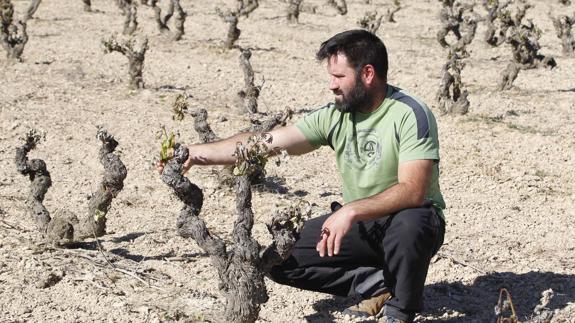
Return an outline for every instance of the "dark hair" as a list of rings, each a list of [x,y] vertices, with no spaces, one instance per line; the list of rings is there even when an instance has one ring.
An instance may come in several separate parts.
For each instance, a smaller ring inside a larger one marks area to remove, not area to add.
[[[386,48],[383,42],[375,35],[365,30],[349,30],[335,35],[321,44],[320,48],[316,55],[317,60],[322,61],[340,53],[345,55],[349,63],[357,72],[367,65],[372,65],[379,77],[385,80],[387,79],[388,61]]]

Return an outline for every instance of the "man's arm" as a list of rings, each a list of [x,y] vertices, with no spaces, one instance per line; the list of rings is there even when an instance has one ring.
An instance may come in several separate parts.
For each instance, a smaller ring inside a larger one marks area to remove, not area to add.
[[[353,223],[360,221],[374,220],[385,215],[391,214],[407,208],[422,207],[427,187],[431,179],[435,160],[413,160],[400,163],[398,167],[398,184],[395,185],[380,193],[367,198],[354,201],[345,205],[326,220],[322,227],[322,236],[316,247],[317,250],[322,258],[326,253],[330,256],[338,254],[343,236],[349,231]]]
[[[190,155],[184,166],[184,171],[186,171],[193,165],[232,165],[235,161],[234,152],[238,142],[246,143],[249,138],[256,133],[244,132],[225,139],[214,142],[202,144],[197,144],[189,146]],[[271,131],[272,141],[270,148],[275,149],[275,148],[284,149],[291,155],[300,155],[314,150],[314,148],[307,140],[303,133],[295,126],[291,125],[285,127],[277,128]],[[160,173],[164,165],[158,165]]]

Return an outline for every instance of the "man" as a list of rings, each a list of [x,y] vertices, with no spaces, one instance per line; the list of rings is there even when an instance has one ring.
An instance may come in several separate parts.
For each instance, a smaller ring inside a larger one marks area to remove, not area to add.
[[[387,84],[387,53],[383,42],[373,34],[362,30],[353,30],[337,34],[322,44],[317,54],[318,61],[327,60],[327,69],[330,76],[329,88],[335,95],[335,102],[311,113],[294,125],[272,130],[273,145],[296,155],[307,153],[323,145],[328,145],[335,151],[338,168],[343,180],[343,206],[336,203],[331,214],[309,220],[302,230],[291,256],[282,264],[271,269],[270,278],[279,283],[304,289],[344,296],[359,295],[364,300],[346,310],[349,314],[370,316],[384,314],[388,323],[411,322],[422,307],[423,289],[431,257],[435,254],[443,242],[445,226],[442,211],[445,206],[438,184],[438,170],[439,152],[436,122],[431,112],[422,102],[399,89]],[[242,133],[222,141],[190,146],[190,157],[185,166],[198,165],[230,164],[234,162],[233,152],[238,141],[245,142],[251,134]]]

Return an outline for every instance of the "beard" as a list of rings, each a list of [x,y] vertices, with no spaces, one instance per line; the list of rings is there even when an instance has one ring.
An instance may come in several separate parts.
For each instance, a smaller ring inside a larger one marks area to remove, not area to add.
[[[371,96],[364,85],[359,77],[356,77],[354,86],[347,95],[342,93],[342,99],[335,99],[335,108],[342,113],[346,113],[356,111],[360,109],[360,107],[368,107],[371,101]]]

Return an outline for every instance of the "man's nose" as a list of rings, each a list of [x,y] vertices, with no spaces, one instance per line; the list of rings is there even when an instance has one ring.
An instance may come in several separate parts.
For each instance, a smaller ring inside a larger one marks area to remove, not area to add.
[[[332,77],[331,79],[330,77],[329,89],[332,91],[334,91],[338,89],[339,87],[338,83],[336,79],[337,78]]]

